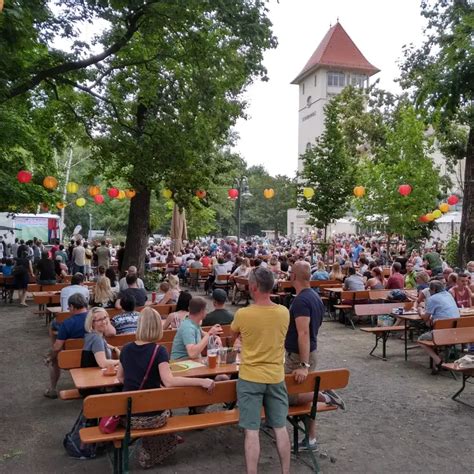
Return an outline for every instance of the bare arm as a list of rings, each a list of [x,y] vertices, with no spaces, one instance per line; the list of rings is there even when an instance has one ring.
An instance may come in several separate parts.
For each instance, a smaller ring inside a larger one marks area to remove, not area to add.
[[[109,321],[108,321],[104,331],[104,336],[106,337],[115,336],[116,334],[116,329],[111,323],[109,318]]]
[[[118,298],[115,303],[115,308],[117,309],[121,309],[120,300],[120,298]]]
[[[97,363],[100,368],[105,368],[111,366],[116,366],[118,363],[118,361],[113,359],[107,359],[105,355],[105,351],[99,351],[93,354]]]
[[[298,335],[298,346],[300,362],[309,363],[310,346],[309,329],[310,321],[310,317],[304,316],[295,317],[295,322]],[[304,367],[299,367],[293,371],[294,376],[297,383],[302,383],[306,379],[308,372],[308,368]]]
[[[215,382],[211,379],[206,379],[174,376],[170,370],[170,366],[168,362],[163,362],[159,364],[159,370],[160,378],[163,383],[164,387],[195,386],[199,386],[206,389],[210,392],[215,387]]]

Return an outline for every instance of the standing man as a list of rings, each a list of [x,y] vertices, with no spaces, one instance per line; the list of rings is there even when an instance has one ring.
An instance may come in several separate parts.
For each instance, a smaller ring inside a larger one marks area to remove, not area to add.
[[[120,276],[122,271],[122,266],[125,253],[125,243],[120,241],[119,248],[116,253],[116,256],[118,264],[118,272]]]
[[[291,277],[297,295],[290,306],[290,322],[285,341],[286,356],[285,361],[285,373],[293,373],[297,383],[302,383],[307,377],[308,373],[316,371],[317,359],[317,340],[318,332],[323,320],[324,306],[320,297],[310,286],[311,271],[310,264],[305,261],[298,261],[293,265]],[[317,450],[318,446],[316,439],[316,420],[309,420],[309,438],[302,441],[299,448]],[[345,404],[335,392],[329,390],[319,393],[318,400],[345,409]],[[313,392],[289,396],[289,405],[295,405],[312,402],[313,398]]]
[[[288,414],[288,395],[285,382],[284,363],[284,342],[289,323],[289,313],[286,307],[273,303],[270,298],[274,283],[273,273],[268,269],[260,267],[251,271],[249,275],[249,288],[254,304],[237,311],[231,326],[232,331],[242,339],[242,356],[237,387],[237,393],[240,415],[239,426],[245,430],[245,455],[248,474],[257,474],[260,451],[259,434],[262,404],[265,408],[267,424],[274,430],[282,474],[288,474],[290,467],[290,443],[286,425],[286,418]]]
[[[72,253],[72,268],[73,266],[72,274],[79,273],[84,275],[85,267],[85,249],[82,245],[82,243],[79,239],[76,243],[76,247],[73,248]]]
[[[101,247],[97,248],[96,252],[98,263],[97,261],[97,266],[103,266],[106,270],[110,265],[110,252],[109,248],[108,248],[105,240],[101,242]]]

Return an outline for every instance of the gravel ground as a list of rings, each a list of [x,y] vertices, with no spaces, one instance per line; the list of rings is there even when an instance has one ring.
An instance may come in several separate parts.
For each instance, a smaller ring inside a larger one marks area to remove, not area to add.
[[[324,414],[319,417],[318,434],[323,455],[320,461],[322,471],[330,473],[392,473],[439,472],[460,473],[473,472],[472,434],[474,430],[473,409],[452,401],[450,397],[461,384],[446,373],[438,376],[430,375],[427,356],[419,350],[410,351],[408,362],[403,361],[403,342],[392,337],[388,343],[388,362],[367,356],[374,338],[358,330],[354,331],[335,322],[324,322],[319,338],[319,367],[324,368],[347,367],[351,373],[349,386],[340,393],[347,403],[347,410]],[[112,464],[107,455],[88,461],[79,461],[68,458],[62,446],[62,439],[72,426],[81,406],[81,401],[48,400],[41,395],[48,381],[47,369],[41,363],[49,345],[46,328],[43,321],[33,314],[33,303],[26,310],[15,305],[0,304],[0,354],[2,362],[0,368],[1,386],[0,409],[0,473],[49,473],[112,472]],[[225,470],[231,473],[244,473],[243,434],[236,426],[184,434],[185,442],[164,465],[150,472],[173,473],[206,473],[211,470]],[[279,465],[275,447],[271,437],[261,432],[262,452],[259,472],[268,473],[278,472]],[[292,472],[304,473],[311,472],[309,458],[306,454],[292,461]],[[468,385],[463,399],[474,405],[474,389]],[[61,378],[59,388],[71,388],[72,382],[65,372]],[[132,464],[132,471],[138,472],[137,466]]]

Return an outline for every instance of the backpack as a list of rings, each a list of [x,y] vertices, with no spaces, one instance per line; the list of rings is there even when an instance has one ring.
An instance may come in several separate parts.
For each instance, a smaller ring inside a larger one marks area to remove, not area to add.
[[[97,424],[96,420],[89,420],[83,415],[83,411],[81,410],[79,415],[74,424],[70,432],[66,434],[63,441],[63,445],[66,451],[69,456],[78,459],[93,459],[96,455],[96,444],[85,444],[81,443],[79,431],[83,428],[96,425]]]
[[[404,291],[397,289],[395,289],[390,292],[387,298],[388,301],[395,302],[403,302],[408,301],[408,299]]]

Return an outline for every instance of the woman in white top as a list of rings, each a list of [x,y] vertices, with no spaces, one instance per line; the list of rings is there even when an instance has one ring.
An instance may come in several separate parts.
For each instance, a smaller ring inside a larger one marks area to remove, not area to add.
[[[249,258],[244,258],[240,266],[235,269],[231,276],[232,279],[235,279],[237,277],[241,277],[246,278],[250,272],[251,268]],[[232,298],[232,302],[234,302],[236,297],[237,291],[241,291],[245,289],[245,285],[236,283],[233,288]]]
[[[176,311],[168,315],[163,325],[163,330],[170,329],[178,329],[182,321],[188,316],[189,312],[189,303],[192,297],[190,293],[186,291],[182,291],[179,296],[177,304]]]

